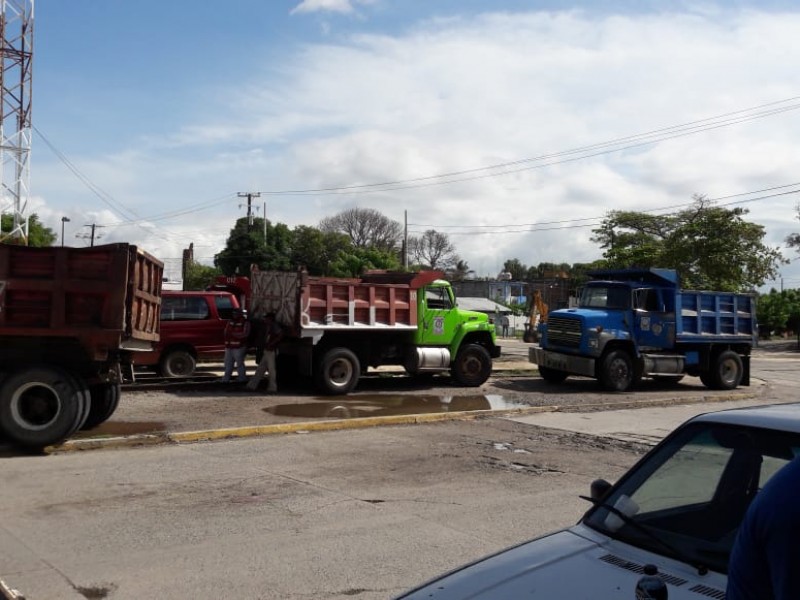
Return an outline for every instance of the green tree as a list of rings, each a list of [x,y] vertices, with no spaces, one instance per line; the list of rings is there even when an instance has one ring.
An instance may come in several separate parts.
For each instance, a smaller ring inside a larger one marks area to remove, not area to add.
[[[352,248],[347,251],[341,252],[335,261],[330,264],[328,274],[332,276],[343,277],[357,277],[363,274],[365,270],[378,269],[395,271],[403,269],[395,252],[385,251],[374,248]]]
[[[217,276],[222,275],[221,269],[213,266],[203,265],[196,262],[192,262],[187,266],[183,282],[183,290],[203,290],[214,281]]]
[[[470,276],[470,275],[475,273],[473,269],[471,269],[466,261],[462,260],[458,260],[454,266],[449,270],[448,275],[451,281],[462,281]]]
[[[248,219],[244,217],[237,220],[235,226],[231,230],[224,249],[214,257],[214,265],[220,269],[224,275],[248,275],[251,264],[257,264],[261,269],[278,270],[292,270],[294,266],[291,259],[292,232],[286,225],[279,223],[273,226],[268,220],[266,226],[266,241],[264,234],[264,220],[260,218],[255,218],[252,225],[248,225]]]
[[[679,271],[683,287],[695,289],[711,289],[729,291],[750,290],[777,276],[779,266],[786,262],[778,249],[763,244],[765,231],[763,226],[743,220],[748,210],[739,207],[731,209],[717,207],[704,197],[695,195],[691,208],[669,215],[658,215],[629,211],[611,211],[599,228],[594,230],[593,240],[605,249],[604,258],[610,267],[671,268]]]
[[[517,281],[524,280],[528,273],[528,267],[522,263],[516,258],[505,260],[503,267],[503,271],[511,274],[511,279]]]
[[[298,226],[292,232],[292,237],[290,257],[295,267],[304,266],[310,275],[330,275],[330,265],[339,259],[340,255],[351,250],[352,246],[350,239],[344,234],[336,232],[325,233],[314,227],[306,226]]]
[[[44,226],[40,221],[38,215],[34,213],[29,216],[28,223],[28,236],[27,245],[34,247],[48,247],[53,245],[59,236],[49,228]],[[5,238],[3,234],[13,231],[13,215],[9,214],[3,214],[0,218],[0,239],[4,243],[17,243],[17,240]]]

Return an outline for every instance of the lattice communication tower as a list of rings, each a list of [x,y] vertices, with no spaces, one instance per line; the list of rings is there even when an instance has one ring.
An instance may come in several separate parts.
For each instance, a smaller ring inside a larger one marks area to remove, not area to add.
[[[0,243],[10,237],[18,243],[27,244],[28,234],[28,217],[26,213],[30,186],[30,167],[29,162],[32,132],[31,125],[33,26],[34,16],[34,0],[0,0],[0,95],[0,163],[2,167],[2,186],[0,190],[0,214],[12,213],[13,225],[11,231],[0,231]]]

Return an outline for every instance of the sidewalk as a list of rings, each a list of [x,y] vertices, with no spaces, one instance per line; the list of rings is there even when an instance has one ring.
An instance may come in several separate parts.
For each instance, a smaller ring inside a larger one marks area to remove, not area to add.
[[[512,421],[544,427],[653,445],[657,443],[680,424],[697,415],[721,410],[772,404],[776,402],[754,398],[743,400],[698,403],[692,404],[606,411],[586,413],[552,412],[505,417]]]

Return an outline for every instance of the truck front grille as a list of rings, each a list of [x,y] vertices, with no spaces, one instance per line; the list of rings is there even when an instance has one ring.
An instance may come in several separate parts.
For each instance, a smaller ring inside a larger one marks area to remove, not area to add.
[[[581,337],[581,321],[577,319],[554,316],[550,315],[547,324],[547,336],[548,344],[574,348],[580,347]]]

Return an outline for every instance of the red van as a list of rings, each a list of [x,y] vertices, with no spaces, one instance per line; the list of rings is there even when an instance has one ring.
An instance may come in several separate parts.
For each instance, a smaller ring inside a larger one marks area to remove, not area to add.
[[[224,330],[233,310],[240,307],[237,298],[229,292],[215,291],[164,291],[162,295],[160,340],[153,351],[135,353],[134,366],[154,366],[164,377],[186,377],[193,374],[197,363],[203,361],[221,361],[224,357]]]

